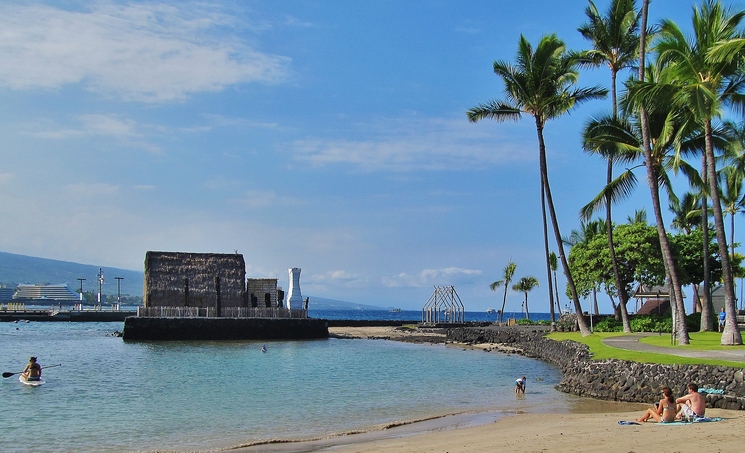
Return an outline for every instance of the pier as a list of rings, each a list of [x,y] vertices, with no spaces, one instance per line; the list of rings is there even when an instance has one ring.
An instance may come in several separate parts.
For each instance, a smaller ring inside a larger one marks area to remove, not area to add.
[[[75,308],[70,309],[48,308],[50,309],[36,308],[26,308],[21,304],[15,304],[19,306],[10,308],[4,307],[0,310],[0,322],[29,321],[52,322],[123,322],[127,317],[136,315],[136,311],[105,309],[101,307],[95,307],[85,308],[79,305]]]

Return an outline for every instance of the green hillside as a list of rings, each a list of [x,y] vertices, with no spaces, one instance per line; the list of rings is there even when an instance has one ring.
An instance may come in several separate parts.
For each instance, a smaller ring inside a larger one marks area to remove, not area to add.
[[[0,284],[5,285],[30,284],[68,284],[73,291],[80,290],[80,283],[79,278],[84,278],[83,290],[98,292],[98,278],[99,266],[90,265],[0,252]],[[117,294],[117,281],[115,277],[122,277],[121,284],[121,295],[142,296],[143,292],[144,273],[102,266],[104,278],[102,289],[103,294]]]

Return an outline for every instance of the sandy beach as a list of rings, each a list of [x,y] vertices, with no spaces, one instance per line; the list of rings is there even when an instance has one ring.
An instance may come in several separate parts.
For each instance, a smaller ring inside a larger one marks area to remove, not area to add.
[[[722,417],[722,421],[679,425],[667,425],[648,422],[640,425],[618,425],[620,420],[633,420],[642,412],[563,414],[521,414],[504,417],[494,423],[472,427],[439,430],[405,437],[371,440],[355,443],[354,436],[349,436],[350,443],[321,450],[339,453],[366,452],[393,453],[416,452],[481,452],[494,451],[517,452],[621,452],[625,453],[654,451],[669,452],[727,452],[738,451],[742,446],[741,434],[745,428],[745,412],[716,409],[708,409],[706,415],[710,417]]]
[[[476,452],[495,451],[518,452],[642,452],[651,451],[674,452],[724,452],[737,451],[742,448],[741,433],[745,431],[745,412],[719,409],[707,409],[707,417],[721,417],[722,421],[666,425],[649,422],[638,425],[620,425],[618,421],[632,421],[643,413],[645,405],[617,404],[587,399],[588,404],[578,413],[563,413],[562,408],[547,408],[545,413],[525,413],[501,416],[495,421],[475,426],[461,426],[449,424],[425,431],[401,427],[384,432],[345,436],[333,440],[307,443],[304,447],[275,445],[246,451],[327,451],[339,453],[366,452],[392,453],[417,452]],[[367,328],[332,328],[331,333],[342,337],[403,339],[414,334],[391,327]],[[489,348],[495,345],[475,345],[470,347]]]

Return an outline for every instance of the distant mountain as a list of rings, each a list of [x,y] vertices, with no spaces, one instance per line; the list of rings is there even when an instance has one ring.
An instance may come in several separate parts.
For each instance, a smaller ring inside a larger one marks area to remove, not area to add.
[[[121,284],[121,295],[143,296],[144,273],[128,270],[34,257],[0,252],[0,284],[8,285],[23,284],[67,284],[73,291],[80,290],[80,278],[84,278],[82,290],[98,292],[98,278],[99,268],[103,270],[104,280],[102,287],[103,294],[117,295],[117,281],[115,277],[122,277]]]
[[[380,311],[387,311],[391,309],[391,307],[386,308],[377,306],[368,305],[349,302],[313,296],[309,295],[309,310],[357,310]]]
[[[80,290],[79,278],[85,278],[82,290],[98,292],[98,278],[99,266],[90,265],[0,252],[0,284],[6,285],[27,284],[68,284],[73,291]],[[114,277],[124,277],[121,281],[121,294],[142,297],[144,284],[144,272],[139,272],[108,267],[102,267],[104,275],[103,294],[117,295],[117,281]],[[355,303],[306,295],[310,298],[308,307],[313,310],[389,310],[390,308]]]

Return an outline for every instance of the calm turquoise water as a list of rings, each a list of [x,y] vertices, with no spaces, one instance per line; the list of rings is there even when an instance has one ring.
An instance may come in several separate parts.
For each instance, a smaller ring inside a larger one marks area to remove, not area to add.
[[[262,354],[260,342],[126,342],[109,334],[123,328],[123,323],[0,323],[0,371],[20,372],[31,354],[38,356],[41,365],[63,364],[44,371],[45,385],[36,389],[21,385],[15,376],[0,381],[3,414],[0,432],[0,451],[91,452],[218,449],[261,440],[315,438],[343,432],[374,429],[385,424],[465,411],[495,411],[530,410],[567,406],[572,398],[553,389],[561,377],[557,370],[539,361],[515,356],[436,345],[418,345],[379,340],[327,340],[267,343],[268,352]],[[514,397],[514,379],[523,374],[528,376],[528,394],[523,398]]]

